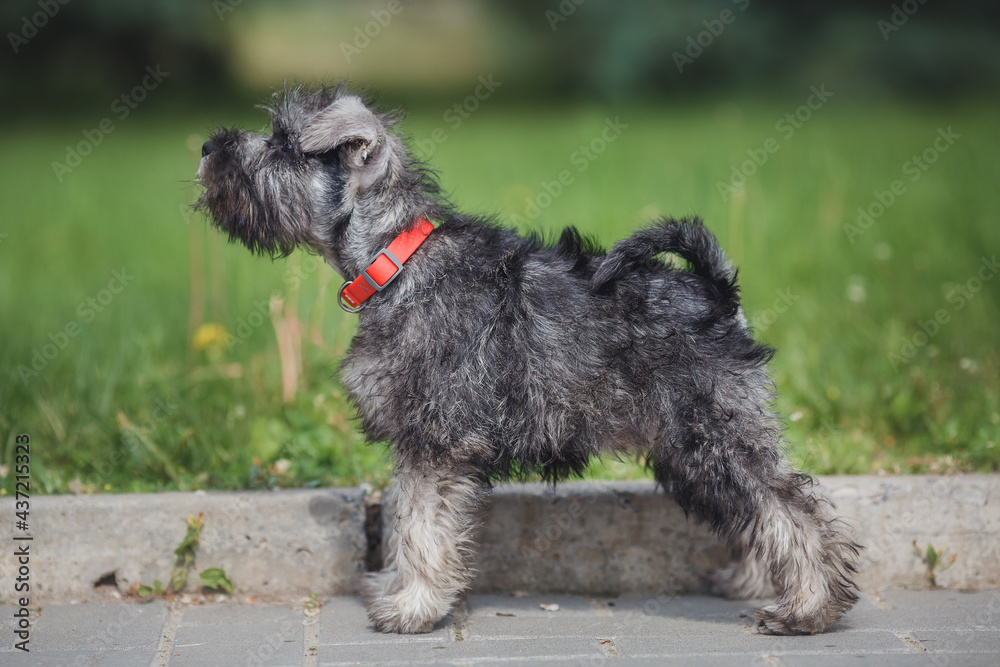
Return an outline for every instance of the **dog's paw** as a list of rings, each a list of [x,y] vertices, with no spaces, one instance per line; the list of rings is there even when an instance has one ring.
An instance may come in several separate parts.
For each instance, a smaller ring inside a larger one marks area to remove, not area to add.
[[[393,632],[403,634],[418,634],[430,632],[439,618],[426,617],[426,608],[422,609],[399,594],[376,599],[368,605],[368,616],[377,631],[389,633]]]
[[[764,607],[755,609],[752,613],[756,621],[756,628],[758,632],[762,634],[781,635],[787,635],[796,634],[790,627],[787,619],[780,613],[778,605],[771,605]]]
[[[756,622],[756,629],[760,634],[783,635],[809,635],[823,632],[835,619],[826,620],[822,614],[806,615],[792,613],[786,604],[775,604],[756,609],[752,612]]]

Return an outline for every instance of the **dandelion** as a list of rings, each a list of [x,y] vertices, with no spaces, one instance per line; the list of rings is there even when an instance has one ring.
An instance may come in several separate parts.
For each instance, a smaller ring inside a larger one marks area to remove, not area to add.
[[[194,335],[192,342],[192,346],[197,350],[203,351],[210,350],[219,350],[228,347],[230,336],[223,325],[216,323],[207,323],[198,327]]]

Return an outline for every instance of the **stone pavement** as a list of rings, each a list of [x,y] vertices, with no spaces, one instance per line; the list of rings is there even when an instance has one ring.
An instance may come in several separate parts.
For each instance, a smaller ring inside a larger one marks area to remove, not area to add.
[[[190,605],[160,601],[142,604],[125,602],[46,606],[30,629],[30,653],[13,652],[14,606],[0,606],[1,665],[144,666],[352,665],[356,664],[505,665],[802,665],[1000,665],[1000,589],[972,592],[939,589],[934,591],[890,591],[864,596],[858,606],[829,632],[818,636],[778,637],[756,634],[746,613],[750,604],[700,596],[600,599],[554,595],[515,597],[474,594],[430,634],[413,636],[382,635],[372,631],[360,600],[352,597],[329,598],[319,612],[308,616],[301,605],[214,603]],[[558,605],[558,611],[543,610],[542,605]]]

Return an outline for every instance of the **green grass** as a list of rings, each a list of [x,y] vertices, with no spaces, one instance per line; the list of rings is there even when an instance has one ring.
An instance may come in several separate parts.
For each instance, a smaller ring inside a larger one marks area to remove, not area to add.
[[[801,101],[745,107],[517,109],[486,104],[455,130],[440,118],[443,109],[412,113],[404,128],[418,139],[440,126],[448,135],[429,158],[447,191],[464,210],[493,212],[525,229],[556,230],[571,223],[609,245],[657,214],[702,215],[740,266],[745,308],[763,340],[780,349],[773,366],[792,459],[814,474],[1000,469],[1000,357],[996,347],[1000,280],[986,280],[975,294],[958,292],[1000,248],[999,130],[993,109],[973,106],[931,110],[892,106],[855,108],[834,98],[789,139],[774,124]],[[191,179],[203,128],[240,118],[137,114],[123,121],[59,184],[50,166],[100,118],[26,127],[7,139],[0,161],[0,187],[5,209],[0,235],[0,312],[3,338],[0,389],[3,487],[12,487],[14,434],[31,434],[33,491],[51,493],[385,483],[390,469],[383,447],[365,445],[333,375],[355,325],[334,305],[332,272],[304,254],[273,263],[228,245],[198,217],[187,218],[183,208],[197,195]],[[266,302],[275,292],[294,305],[302,328],[303,371],[294,400],[283,403],[280,356]],[[722,200],[716,184],[770,136],[780,147],[747,181],[743,195]],[[220,322],[240,344],[195,350],[188,325],[192,293],[206,300],[204,322]],[[904,179],[906,192],[852,244],[843,228],[896,179]],[[962,135],[915,183],[902,169],[911,156],[931,146],[940,126]],[[629,127],[583,170],[573,152],[599,135],[609,115]],[[534,220],[525,214],[527,199],[534,198],[565,169],[574,180]],[[940,310],[948,320],[904,363],[893,357]],[[647,474],[631,461],[592,465],[591,477],[636,478]],[[41,371],[23,381],[18,368],[31,366],[34,352],[52,353]],[[119,294],[102,293],[121,269],[132,277]],[[205,273],[202,288],[191,290],[191,265]],[[263,116],[243,115],[246,126],[259,127]],[[86,299],[111,300],[98,311]]]

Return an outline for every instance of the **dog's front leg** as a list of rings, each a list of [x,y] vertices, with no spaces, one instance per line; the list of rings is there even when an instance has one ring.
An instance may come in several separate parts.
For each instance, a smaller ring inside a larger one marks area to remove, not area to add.
[[[467,559],[472,549],[472,534],[476,512],[483,494],[483,487],[472,470],[459,466],[432,466],[428,464],[399,463],[396,472],[397,485],[391,492],[386,504],[392,523],[386,546],[385,568],[380,572],[368,574],[362,593],[368,603],[368,614],[376,629],[384,632],[417,633],[427,632],[448,613],[457,598],[469,584],[472,574]]]

